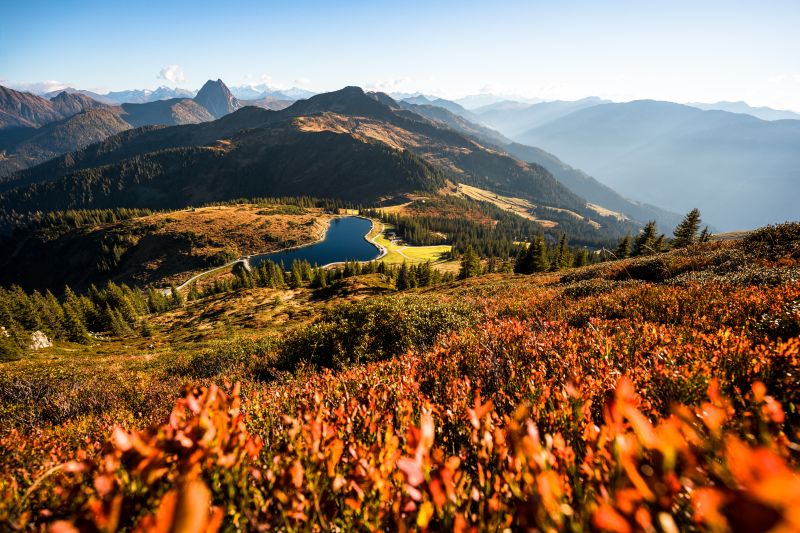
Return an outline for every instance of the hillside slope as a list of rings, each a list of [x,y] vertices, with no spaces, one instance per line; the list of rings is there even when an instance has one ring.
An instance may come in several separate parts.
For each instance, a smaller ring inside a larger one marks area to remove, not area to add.
[[[552,154],[538,148],[513,142],[502,134],[484,125],[471,122],[462,116],[435,105],[412,105],[407,100],[401,103],[405,108],[432,120],[440,122],[455,130],[496,147],[523,161],[541,166],[547,170],[560,182],[571,191],[592,203],[613,211],[621,213],[634,220],[641,222],[656,220],[663,229],[670,230],[681,220],[679,215],[654,206],[629,200],[584,172],[568,165]]]
[[[114,109],[101,108],[87,110],[60,121],[52,122],[38,128],[20,128],[0,135],[0,181],[6,176],[16,171],[30,167],[63,154],[86,147],[130,128],[129,122],[124,121]]]
[[[315,241],[323,235],[330,216],[323,213],[321,209],[263,203],[259,204],[218,206],[140,215],[115,221],[85,224],[74,227],[41,223],[7,241],[0,238],[0,248],[6,253],[0,254],[0,286],[19,285],[27,289],[52,290],[58,294],[66,284],[76,290],[85,290],[93,283],[101,286],[110,281],[141,286],[153,284],[162,287],[183,282],[194,273],[222,265],[245,255],[264,253]],[[54,270],[50,262],[41,261],[45,256],[58,257],[60,268]]]

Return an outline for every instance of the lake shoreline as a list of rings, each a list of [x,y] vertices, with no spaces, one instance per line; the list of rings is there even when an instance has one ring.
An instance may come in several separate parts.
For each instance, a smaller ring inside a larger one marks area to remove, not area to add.
[[[371,222],[371,227],[361,238],[374,247],[378,252],[377,256],[368,260],[359,260],[358,263],[367,263],[378,260],[387,255],[388,250],[374,241],[380,234],[380,233],[371,239],[368,238],[369,234],[381,223],[371,218],[360,215],[335,215],[327,219],[325,233],[316,241],[294,246],[271,252],[260,254],[253,254],[243,257],[232,263],[245,262],[251,268],[250,260],[260,257],[270,256],[321,244],[327,239],[331,226],[332,221],[350,218],[357,218]],[[346,264],[347,261],[336,261],[318,265],[318,268],[329,268],[338,265]]]

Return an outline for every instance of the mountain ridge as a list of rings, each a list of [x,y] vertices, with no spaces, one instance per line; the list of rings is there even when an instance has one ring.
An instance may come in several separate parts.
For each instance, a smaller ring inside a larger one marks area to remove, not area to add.
[[[238,197],[310,194],[367,202],[413,190],[437,191],[448,181],[465,183],[496,191],[525,196],[539,205],[557,208],[574,214],[555,214],[563,224],[574,225],[587,233],[598,233],[597,226],[617,236],[624,225],[615,219],[598,216],[584,201],[557,181],[544,168],[491,149],[451,129],[437,125],[421,116],[403,109],[387,95],[368,95],[355,86],[298,101],[280,112],[247,107],[210,123],[128,131],[108,140],[15,175],[16,181],[5,185],[0,205],[18,211],[92,207],[130,206],[171,207]]]

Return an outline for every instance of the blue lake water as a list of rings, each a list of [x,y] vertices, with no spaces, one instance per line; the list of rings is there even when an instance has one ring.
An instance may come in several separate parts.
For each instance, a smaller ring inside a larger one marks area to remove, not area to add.
[[[357,217],[341,217],[332,220],[325,236],[324,240],[315,244],[277,252],[252,256],[250,260],[251,267],[256,267],[263,261],[270,260],[278,264],[283,263],[288,270],[293,260],[308,260],[311,264],[320,266],[332,263],[352,260],[361,261],[369,261],[378,257],[380,252],[376,246],[365,239],[365,235],[370,231],[372,224],[370,220]]]

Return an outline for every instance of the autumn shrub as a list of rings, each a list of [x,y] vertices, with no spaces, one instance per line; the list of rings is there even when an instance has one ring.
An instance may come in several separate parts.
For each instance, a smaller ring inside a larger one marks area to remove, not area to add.
[[[748,234],[742,241],[742,248],[748,253],[759,259],[773,261],[779,261],[785,264],[800,260],[800,222],[766,226]]]
[[[356,303],[339,305],[325,312],[319,320],[289,336],[282,344],[277,366],[283,368],[292,368],[301,360],[323,367],[340,368],[347,365],[381,360],[404,352],[411,348],[424,348],[431,345],[441,333],[452,331],[469,325],[475,319],[475,311],[466,305],[451,301],[440,301],[428,296],[408,296],[400,298],[379,298]]]
[[[250,375],[263,364],[265,359],[269,359],[275,350],[275,341],[270,338],[255,340],[242,337],[215,342],[200,353],[193,356],[185,363],[178,363],[174,370],[181,375],[194,378],[207,379],[215,376],[236,377],[242,378],[245,374]]]
[[[615,287],[614,283],[606,280],[591,279],[574,282],[564,287],[563,292],[565,296],[573,298],[580,298],[589,296],[593,296],[607,292],[611,290]]]

